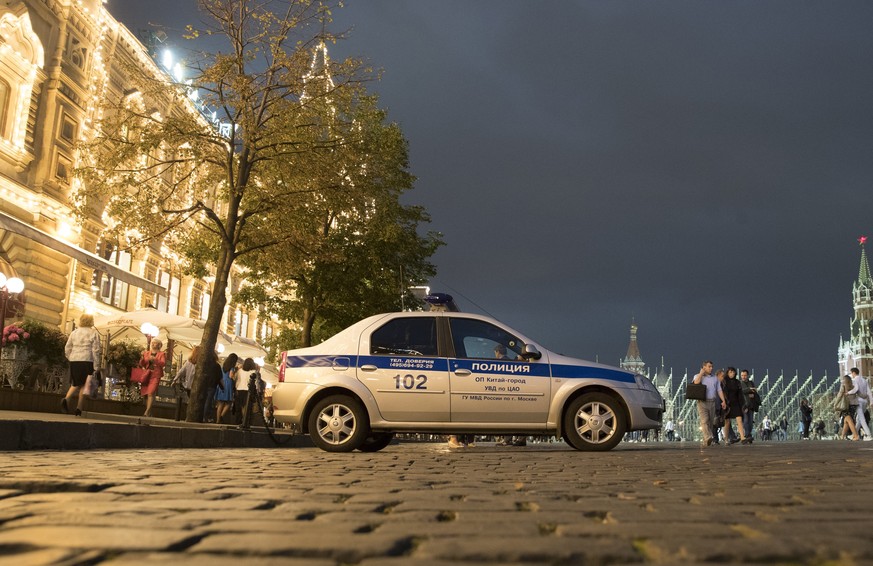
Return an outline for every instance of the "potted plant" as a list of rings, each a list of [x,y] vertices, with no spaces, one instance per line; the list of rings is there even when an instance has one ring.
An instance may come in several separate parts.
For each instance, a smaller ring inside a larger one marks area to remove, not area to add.
[[[125,382],[129,382],[130,372],[131,368],[135,367],[139,361],[142,353],[142,346],[133,341],[129,340],[123,340],[110,343],[105,355],[105,361],[107,366],[113,366],[116,374],[124,378]]]

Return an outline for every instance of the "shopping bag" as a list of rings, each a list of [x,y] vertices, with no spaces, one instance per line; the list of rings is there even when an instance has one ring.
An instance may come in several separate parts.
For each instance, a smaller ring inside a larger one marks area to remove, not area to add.
[[[98,371],[96,371],[92,374],[87,376],[86,382],[84,388],[84,394],[91,398],[96,398],[98,393],[99,388],[102,383],[102,374]]]
[[[130,381],[133,383],[145,383],[149,378],[150,374],[150,370],[143,368],[136,367],[131,369],[131,374]]]

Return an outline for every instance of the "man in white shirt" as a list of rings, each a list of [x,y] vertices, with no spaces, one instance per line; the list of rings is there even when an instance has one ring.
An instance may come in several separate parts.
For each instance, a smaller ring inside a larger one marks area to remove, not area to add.
[[[700,424],[703,434],[703,446],[709,446],[714,442],[713,431],[713,424],[716,418],[716,403],[720,401],[722,410],[726,409],[726,400],[719,381],[717,377],[712,374],[713,363],[707,360],[703,363],[700,372],[693,379],[693,383],[698,384],[704,384],[706,387],[706,400],[697,400],[697,407]]]
[[[870,401],[870,396],[868,384],[866,378],[860,376],[860,372],[858,368],[853,368],[850,370],[853,384],[853,389],[847,392],[850,394],[855,394],[858,401],[855,420],[856,426],[865,433],[864,440],[867,441],[873,440],[868,424],[865,417],[865,410],[868,406]]]

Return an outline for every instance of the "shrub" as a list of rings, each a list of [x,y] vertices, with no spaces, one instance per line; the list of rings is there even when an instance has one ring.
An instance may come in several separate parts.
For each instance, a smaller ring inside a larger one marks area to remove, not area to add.
[[[42,361],[51,366],[57,366],[66,364],[65,349],[67,335],[58,329],[46,325],[36,320],[26,319],[20,326],[20,343],[28,348],[30,359],[35,362]]]

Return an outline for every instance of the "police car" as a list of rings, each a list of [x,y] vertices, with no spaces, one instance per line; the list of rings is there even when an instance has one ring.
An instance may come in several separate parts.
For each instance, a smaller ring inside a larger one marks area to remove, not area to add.
[[[458,312],[449,295],[433,294],[426,299],[432,304],[430,312],[401,312],[369,316],[317,346],[282,352],[278,382],[272,397],[275,418],[309,435],[317,446],[329,452],[377,451],[387,446],[397,432],[556,435],[578,450],[606,451],[616,446],[627,431],[658,428],[665,402],[647,377],[620,369],[564,356],[536,346],[531,340],[490,317]]]

